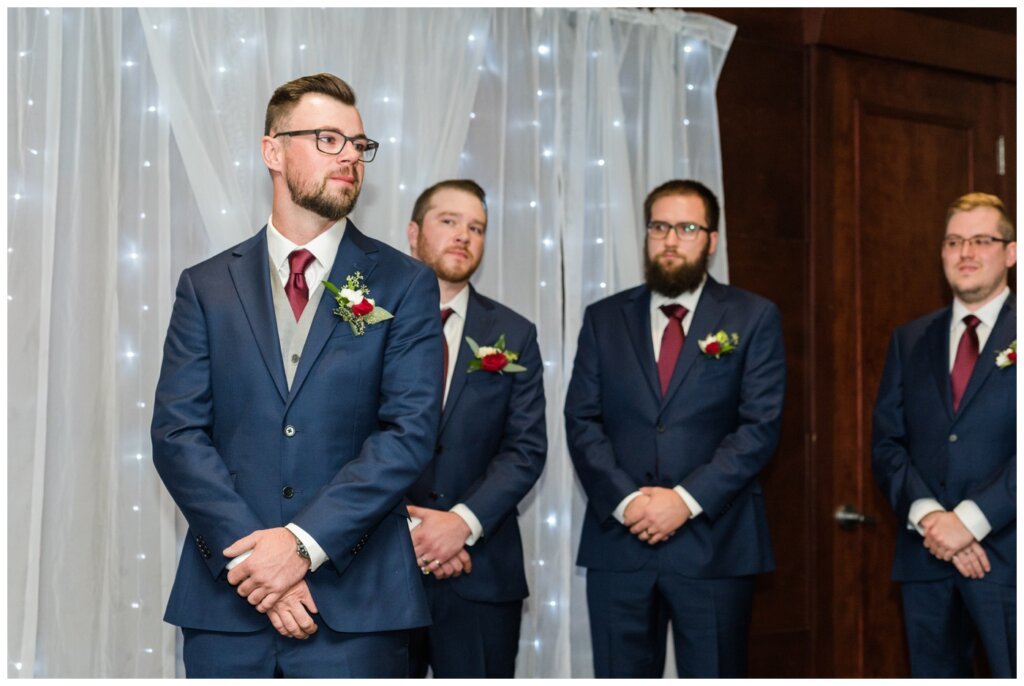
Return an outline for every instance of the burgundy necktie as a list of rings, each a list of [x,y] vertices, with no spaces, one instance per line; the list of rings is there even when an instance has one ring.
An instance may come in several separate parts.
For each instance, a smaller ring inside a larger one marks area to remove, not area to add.
[[[963,320],[966,326],[959,342],[951,374],[952,401],[954,412],[958,410],[959,405],[964,393],[979,355],[979,342],[976,330],[981,321],[974,315],[966,315]]]
[[[657,365],[662,394],[664,396],[668,389],[679,355],[684,343],[685,338],[682,327],[682,321],[688,312],[684,306],[677,304],[667,304],[660,306],[661,311],[668,317],[669,321],[663,333]]]
[[[447,340],[443,339],[443,384],[447,386],[447,379],[449,355]],[[452,308],[445,308],[441,310],[442,329],[444,326],[448,319],[454,311]],[[444,394],[444,385],[442,391]]]
[[[304,273],[307,268],[315,259],[314,255],[306,249],[299,249],[289,254],[290,274],[284,289],[296,320],[298,321],[309,299],[309,292]]]

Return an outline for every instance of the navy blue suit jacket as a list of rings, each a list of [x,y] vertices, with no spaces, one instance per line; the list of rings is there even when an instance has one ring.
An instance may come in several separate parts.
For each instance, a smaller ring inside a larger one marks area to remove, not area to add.
[[[643,285],[594,303],[586,311],[565,408],[566,430],[571,457],[588,499],[577,564],[593,569],[627,571],[641,568],[657,551],[680,574],[695,578],[725,578],[769,571],[775,567],[758,476],[775,451],[779,435],[785,383],[785,363],[779,313],[774,304],[754,294],[716,282],[708,276],[666,396],[661,395],[651,337],[650,291]],[[611,515],[625,496],[646,485],[670,488],[681,484],[703,508],[703,513],[685,523],[675,536],[653,547],[637,538]],[[698,340],[720,330],[739,335],[737,350],[716,360],[699,352]]]
[[[876,479],[897,515],[898,527],[893,579],[897,581],[934,581],[957,573],[952,564],[935,559],[923,545],[921,535],[906,528],[910,505],[920,498],[933,498],[949,511],[966,498],[975,501],[992,526],[992,532],[981,542],[993,569],[983,580],[1014,586],[1016,575],[1016,365],[1001,369],[995,365],[997,352],[1006,349],[1016,337],[1016,298],[1012,293],[1005,303],[975,367],[956,414],[952,409],[949,359],[951,308],[947,307],[894,330],[873,415],[873,468]]]
[[[155,468],[190,525],[164,620],[185,627],[241,633],[266,628],[270,621],[247,603],[226,580],[224,548],[252,531],[296,523],[321,545],[331,560],[305,577],[323,620],[335,631],[362,632],[401,629],[429,624],[429,615],[409,535],[403,496],[432,458],[440,409],[440,391],[436,373],[443,339],[436,311],[439,292],[434,274],[418,262],[364,235],[349,221],[329,278],[337,285],[359,270],[378,305],[393,313],[394,319],[368,326],[361,337],[332,312],[336,304],[329,293],[307,306],[318,307],[290,390],[286,384],[275,317],[265,228],[252,238],[182,273],[170,322],[156,397],[152,430]]]
[[[443,412],[435,459],[408,494],[413,504],[433,509],[447,510],[457,503],[464,503],[478,518],[485,533],[469,550],[473,565],[472,573],[442,581],[466,599],[485,602],[504,602],[524,599],[528,594],[524,568],[517,506],[536,482],[543,468],[547,449],[543,371],[536,330],[529,321],[499,303],[482,296],[471,287],[463,336]],[[519,373],[466,372],[473,354],[464,337],[471,337],[480,345],[492,345],[504,334],[507,350],[520,354],[518,363],[527,369]]]

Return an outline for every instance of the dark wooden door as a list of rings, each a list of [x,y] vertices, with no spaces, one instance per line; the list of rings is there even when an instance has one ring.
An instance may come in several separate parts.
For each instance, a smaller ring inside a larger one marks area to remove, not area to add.
[[[892,328],[947,304],[951,297],[942,275],[939,248],[949,202],[972,189],[1000,194],[1013,206],[1012,187],[999,169],[999,136],[1014,140],[1000,114],[1006,88],[993,81],[957,73],[856,56],[827,48],[813,48],[810,54],[810,83],[812,100],[810,258],[812,330],[811,352],[811,455],[818,471],[815,504],[819,597],[829,600],[817,608],[818,646],[830,650],[818,672],[847,677],[897,677],[909,675],[897,584],[889,581],[897,522],[873,480],[870,461],[871,415]],[[876,521],[847,531],[839,529],[833,514],[844,504]]]

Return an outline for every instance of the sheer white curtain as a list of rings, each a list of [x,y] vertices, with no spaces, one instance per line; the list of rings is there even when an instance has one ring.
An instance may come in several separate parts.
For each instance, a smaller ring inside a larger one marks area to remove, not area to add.
[[[269,181],[257,150],[265,104],[274,87],[300,74],[333,71],[354,85],[367,133],[383,143],[352,219],[367,233],[404,248],[404,228],[417,193],[432,182],[454,176],[472,176],[488,190],[490,218],[486,255],[476,286],[537,322],[544,357],[550,448],[546,473],[521,507],[530,584],[517,675],[548,677],[591,675],[583,574],[573,565],[583,503],[564,444],[561,410],[584,306],[641,280],[641,203],[648,189],[671,177],[697,177],[722,194],[714,88],[734,27],[701,15],[668,11],[491,9],[455,10],[351,9],[29,9],[8,12],[8,368],[8,676],[87,677],[172,676],[179,672],[175,630],[160,622],[182,533],[174,509],[151,466],[148,433],[153,392],[175,281],[181,269],[253,234],[269,213]],[[723,251],[711,265],[716,277],[727,278]]]

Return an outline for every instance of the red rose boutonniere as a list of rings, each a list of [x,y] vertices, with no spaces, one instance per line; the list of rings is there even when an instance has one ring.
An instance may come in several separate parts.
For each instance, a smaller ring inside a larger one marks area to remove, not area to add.
[[[526,371],[526,368],[515,363],[518,358],[518,353],[506,350],[505,337],[503,333],[493,346],[480,346],[470,336],[465,339],[474,354],[475,358],[469,362],[468,373],[482,370],[494,373],[517,373]]]
[[[737,333],[727,334],[724,330],[720,330],[719,332],[712,334],[698,341],[699,348],[704,355],[718,359],[723,355],[732,353],[739,344],[739,337]]]
[[[1014,340],[1007,349],[997,352],[996,361],[997,367],[1001,369],[1016,365],[1016,340]]]
[[[364,334],[366,326],[390,319],[393,315],[384,309],[376,306],[374,300],[368,297],[370,290],[363,282],[361,273],[357,271],[354,275],[347,276],[345,287],[339,288],[327,280],[321,281],[324,285],[334,296],[338,306],[333,312],[349,324],[354,335],[359,336]]]

